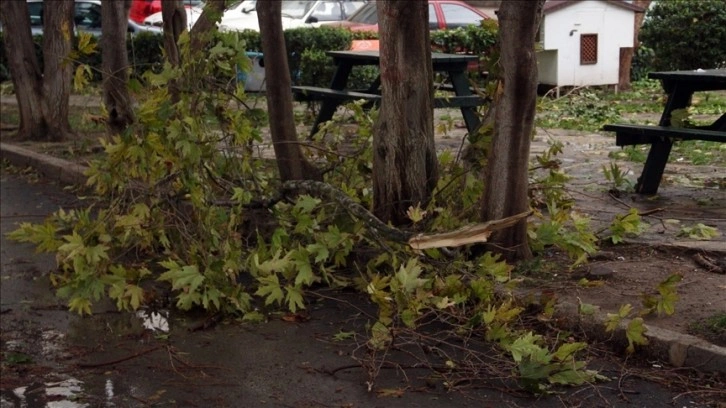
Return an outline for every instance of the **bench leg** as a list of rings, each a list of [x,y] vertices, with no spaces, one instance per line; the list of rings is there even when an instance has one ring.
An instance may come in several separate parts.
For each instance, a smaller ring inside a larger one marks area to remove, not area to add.
[[[311,141],[313,137],[319,130],[321,124],[330,120],[331,120],[338,107],[340,104],[338,101],[330,99],[324,99],[321,103],[320,110],[312,127],[310,135]]]
[[[455,94],[457,96],[464,96],[473,95],[469,88],[469,81],[467,75],[463,72],[458,72],[456,73],[450,73],[450,80],[454,88]],[[460,110],[463,117],[470,137],[477,131],[480,125],[480,120],[476,108],[472,107],[461,107]]]
[[[647,194],[652,195],[656,194],[673,144],[667,137],[666,139],[652,144],[641,175],[635,188],[636,192],[643,194]]]

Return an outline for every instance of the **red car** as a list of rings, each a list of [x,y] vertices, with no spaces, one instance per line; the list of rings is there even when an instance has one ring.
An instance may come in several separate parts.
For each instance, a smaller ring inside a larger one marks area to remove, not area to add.
[[[432,30],[457,28],[475,24],[480,24],[481,20],[491,19],[483,12],[461,1],[455,0],[429,0],[429,25]],[[334,23],[334,25],[348,28],[354,31],[378,31],[378,23],[376,2],[372,1],[362,7],[345,21]]]
[[[133,0],[129,13],[129,18],[139,24],[143,25],[146,18],[151,15],[161,11],[161,0]],[[184,5],[185,7],[200,6],[204,0],[183,0]]]

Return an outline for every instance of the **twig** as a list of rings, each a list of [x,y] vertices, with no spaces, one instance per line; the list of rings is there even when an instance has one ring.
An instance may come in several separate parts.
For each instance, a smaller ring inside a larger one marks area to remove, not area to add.
[[[95,368],[100,367],[117,364],[123,362],[145,355],[163,347],[160,345],[134,354],[129,356],[124,357],[114,360],[105,362],[97,363],[81,363],[77,365],[80,368]]]

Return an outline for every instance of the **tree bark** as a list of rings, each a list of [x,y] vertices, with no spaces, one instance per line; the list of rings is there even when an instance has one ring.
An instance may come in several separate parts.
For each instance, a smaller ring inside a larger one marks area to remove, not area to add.
[[[203,11],[195,23],[190,33],[190,46],[192,50],[200,50],[204,48],[212,38],[212,34],[216,31],[216,25],[221,20],[225,7],[225,0],[207,0],[205,4]]]
[[[291,180],[321,179],[319,171],[305,159],[298,141],[294,122],[291,83],[291,79],[283,33],[280,1],[258,1],[257,6],[258,19],[260,27],[262,48],[265,60],[266,95],[271,136],[281,181]]]
[[[162,0],[162,14],[163,26],[164,48],[166,53],[167,59],[172,66],[180,66],[180,55],[178,45],[179,36],[187,27],[186,14],[182,0]]]
[[[428,203],[438,179],[438,165],[435,149],[433,123],[433,74],[431,62],[430,39],[428,23],[428,5],[426,0],[392,0],[378,2],[378,10],[380,45],[380,66],[382,99],[374,134],[373,188],[374,214],[382,220],[399,226],[410,223],[406,215],[408,207],[420,205],[423,209]]]
[[[500,219],[520,213],[526,212],[529,208],[528,193],[528,173],[530,140],[533,133],[537,93],[537,65],[534,46],[534,40],[541,18],[544,0],[531,1],[533,2],[511,1],[502,2],[498,14],[500,27],[499,34],[501,54],[500,59],[501,70],[500,89],[496,97],[495,130],[489,155],[485,179],[486,184],[481,216],[483,221]],[[496,232],[491,239],[497,249],[510,259],[516,258],[523,259],[530,258],[532,254],[527,241],[527,222],[523,220],[511,228]]]
[[[73,37],[74,0],[62,0],[50,3],[46,2],[43,12],[44,16],[43,56],[44,60],[43,91],[43,100],[44,118],[47,124],[48,132],[52,139],[59,140],[64,140],[75,136],[69,121],[69,104],[73,66],[69,58],[73,47],[72,41]]]
[[[135,118],[132,106],[132,99],[128,89],[129,71],[129,66],[126,43],[128,27],[128,16],[131,0],[104,1],[102,9],[102,36],[101,40],[102,54],[102,67],[104,98],[105,106],[108,113],[107,126],[111,133],[117,134],[123,132],[128,126],[134,122]]]
[[[50,141],[61,141],[73,135],[68,119],[71,74],[72,66],[68,59],[72,45],[73,31],[73,0],[63,0],[48,4],[44,14],[44,34],[43,47],[45,59],[44,72],[41,72],[40,66],[35,54],[35,46],[32,39],[27,3],[23,1],[8,1],[0,2],[0,16],[5,32],[3,36],[10,70],[20,113],[20,123],[18,134],[19,140]]]
[[[645,11],[642,13],[635,13],[634,28],[634,44],[632,48],[622,48],[620,56],[619,79],[618,88],[622,91],[626,91],[631,89],[631,77],[632,63],[634,55],[637,50],[639,43],[638,37],[645,15]],[[647,10],[653,0],[634,0],[632,4]]]

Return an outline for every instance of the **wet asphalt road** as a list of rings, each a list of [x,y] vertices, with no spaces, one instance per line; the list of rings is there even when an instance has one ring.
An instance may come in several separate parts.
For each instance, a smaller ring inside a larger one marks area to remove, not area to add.
[[[11,174],[3,166],[0,187],[0,276],[0,350],[2,354],[2,372],[0,376],[0,407],[239,407],[636,407],[703,407],[716,405],[696,399],[701,395],[666,386],[668,380],[647,381],[641,378],[650,370],[655,377],[670,369],[654,362],[651,367],[624,366],[618,362],[593,360],[592,365],[613,381],[566,390],[546,397],[514,396],[494,382],[487,387],[448,392],[422,370],[383,369],[371,392],[366,388],[367,375],[350,355],[356,351],[356,340],[333,342],[333,336],[342,331],[364,334],[367,317],[351,305],[357,303],[366,309],[366,302],[355,294],[346,294],[346,303],[327,300],[312,302],[309,322],[287,322],[277,318],[259,325],[227,320],[205,330],[189,331],[206,317],[198,315],[180,315],[163,309],[152,313],[117,313],[109,306],[101,306],[93,316],[81,318],[66,311],[61,300],[55,298],[47,276],[55,266],[54,255],[35,253],[33,246],[7,240],[6,233],[15,229],[19,222],[41,222],[46,215],[60,207],[70,208],[79,204],[76,198],[58,186],[41,181],[28,182],[27,177]]]

